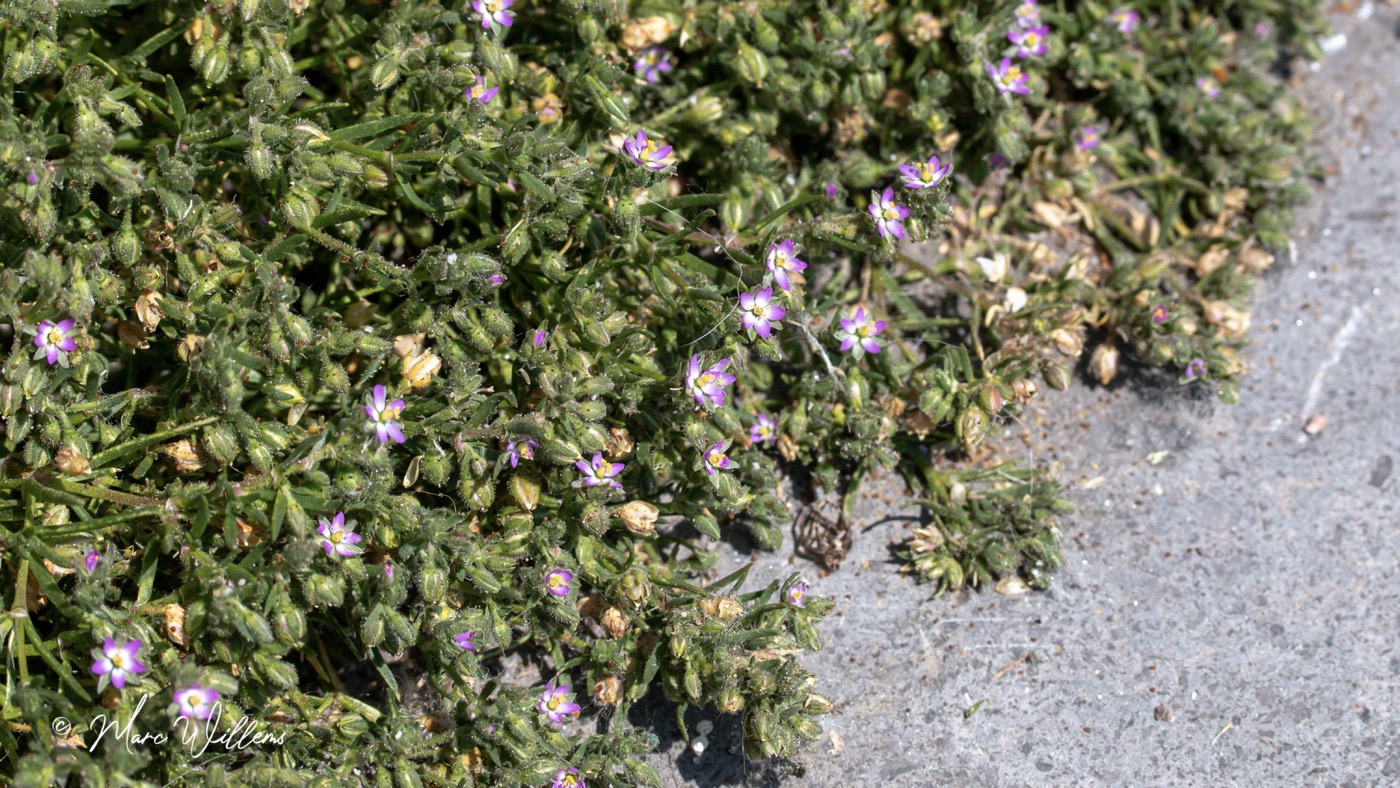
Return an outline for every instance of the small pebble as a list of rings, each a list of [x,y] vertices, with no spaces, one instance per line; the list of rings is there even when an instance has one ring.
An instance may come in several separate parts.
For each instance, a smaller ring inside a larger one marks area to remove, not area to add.
[[[1305,433],[1311,436],[1315,436],[1321,433],[1327,427],[1328,419],[1324,414],[1314,414],[1308,418],[1303,429]]]
[[[1174,721],[1174,714],[1165,704],[1154,707],[1154,718],[1159,721],[1169,723]]]

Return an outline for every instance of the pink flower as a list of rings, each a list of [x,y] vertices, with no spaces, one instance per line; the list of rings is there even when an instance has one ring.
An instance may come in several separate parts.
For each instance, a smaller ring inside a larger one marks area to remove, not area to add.
[[[547,339],[548,333],[543,329],[539,329],[534,333],[533,343],[535,347],[540,347],[544,345]]]
[[[706,474],[712,476],[722,469],[731,468],[732,462],[725,453],[731,442],[727,439],[711,446],[704,455],[704,467]]]
[[[1085,126],[1081,131],[1076,144],[1079,150],[1082,152],[1098,148],[1100,144],[1099,129],[1095,126]]]
[[[119,646],[112,638],[106,638],[102,647],[93,649],[92,653],[95,660],[90,667],[91,672],[99,677],[99,692],[109,684],[119,690],[124,688],[129,677],[147,672],[147,666],[139,661],[138,655],[142,645],[141,640],[130,640]]]
[[[587,788],[586,782],[583,776],[574,767],[569,767],[558,771],[550,788]]]
[[[1041,20],[1038,7],[1036,0],[1026,0],[1014,11],[1016,24],[1023,28],[1031,28],[1041,25]]]
[[[51,366],[57,364],[65,368],[69,366],[68,354],[76,349],[76,343],[73,337],[74,320],[70,318],[57,322],[45,320],[38,324],[34,343],[38,349],[32,357],[36,360],[42,358]]]
[[[827,198],[832,200],[836,199],[838,192],[838,185],[835,183],[826,183],[825,188]]]
[[[841,329],[836,333],[836,338],[843,340],[840,349],[844,351],[854,351],[858,359],[863,352],[875,354],[881,352],[881,346],[874,337],[882,332],[887,322],[873,319],[873,314],[869,313],[862,307],[858,307],[854,314],[840,320]]]
[[[771,415],[759,413],[756,422],[750,429],[749,437],[752,443],[758,444],[775,441],[777,426],[776,420]]]
[[[670,52],[661,46],[652,46],[643,50],[634,63],[634,69],[648,84],[656,84],[661,74],[669,72],[673,69]]]
[[[563,568],[556,568],[547,573],[545,580],[546,589],[549,594],[556,596],[567,596],[570,591],[570,584],[574,577],[572,572]]]
[[[940,184],[952,170],[952,163],[942,164],[938,156],[934,155],[929,158],[927,162],[902,165],[898,168],[905,179],[903,185],[908,188],[913,189],[933,188]]]
[[[84,557],[84,568],[88,574],[93,573],[101,561],[101,556],[95,549],[88,552]]]
[[[475,650],[475,647],[471,640],[475,632],[470,630],[454,636],[454,642],[457,647],[464,650]]]
[[[1141,18],[1140,14],[1134,10],[1127,8],[1117,8],[1111,14],[1111,18],[1119,31],[1125,34],[1129,34],[1133,33]]]
[[[808,586],[804,583],[799,581],[788,588],[787,593],[787,601],[794,606],[801,607],[805,607],[805,597],[808,591]]]
[[[464,89],[464,95],[477,101],[483,104],[488,102],[497,95],[500,87],[492,87],[488,89],[485,84],[481,75],[476,76],[476,85]]]
[[[196,683],[177,691],[173,695],[173,702],[172,706],[177,712],[179,716],[189,719],[208,720],[212,716],[215,706],[219,702],[220,694],[215,690]]]
[[[1018,66],[1012,65],[1011,58],[1005,57],[996,68],[989,63],[985,64],[986,71],[992,78],[999,92],[1003,94],[1009,93],[1025,94],[1029,93],[1028,82],[1028,75]]]
[[[382,385],[375,385],[364,409],[369,418],[365,428],[374,431],[381,446],[390,440],[399,443],[404,443],[406,438],[398,421],[399,416],[406,406],[402,399],[387,401],[386,387]]]
[[[1151,320],[1153,324],[1161,324],[1166,322],[1169,317],[1169,312],[1167,306],[1158,304],[1152,309],[1151,316]]]
[[[895,203],[893,188],[887,187],[882,194],[872,190],[869,211],[876,223],[877,231],[881,237],[887,239],[891,236],[901,239],[905,238],[905,229],[901,221],[910,215],[910,211],[906,208]]]
[[[789,239],[770,244],[766,262],[767,268],[774,276],[774,280],[782,290],[789,291],[794,281],[798,283],[805,281],[799,273],[807,267],[806,263],[796,257],[796,249],[793,241]]]
[[[1221,89],[1220,83],[1212,77],[1204,77],[1196,79],[1196,85],[1208,98],[1215,99],[1220,95]]]
[[[541,444],[526,436],[520,436],[506,445],[506,453],[512,468],[517,467],[519,459],[533,460],[535,449],[540,448]]]
[[[590,487],[602,485],[608,485],[614,489],[623,489],[623,485],[613,478],[621,473],[626,465],[622,463],[613,463],[604,459],[600,453],[595,453],[591,462],[578,461],[574,464],[583,474],[583,478],[572,483],[574,487],[586,486]]]
[[[538,708],[552,723],[561,724],[565,722],[566,717],[578,714],[582,707],[571,701],[570,685],[556,686],[552,681],[547,684],[546,690],[542,694]]]
[[[1045,25],[1022,29],[1014,28],[1007,33],[1008,39],[1017,46],[1016,56],[1022,58],[1044,55],[1047,50],[1047,37],[1050,30]]]
[[[328,557],[348,557],[360,554],[363,549],[355,545],[362,541],[362,537],[353,531],[353,527],[346,527],[344,512],[338,512],[329,522],[323,518],[319,521],[317,531],[323,537],[322,545]]]
[[[752,330],[760,337],[769,338],[772,334],[773,329],[782,327],[778,321],[787,315],[785,309],[778,305],[772,304],[772,288],[766,288],[753,294],[744,293],[739,296],[739,304],[743,312],[741,321],[745,329]]]
[[[686,388],[701,406],[722,407],[724,403],[726,394],[725,387],[735,382],[737,378],[724,372],[730,360],[726,357],[702,372],[701,357],[697,354],[692,356],[686,378]]]
[[[512,26],[514,14],[506,10],[513,5],[513,0],[474,0],[470,6],[480,15],[483,29],[491,30],[497,26],[506,27]]]
[[[650,170],[657,171],[664,169],[668,166],[663,160],[672,152],[672,146],[658,147],[655,140],[650,140],[644,130],[639,130],[634,138],[625,139],[623,143],[623,151],[637,164]]]

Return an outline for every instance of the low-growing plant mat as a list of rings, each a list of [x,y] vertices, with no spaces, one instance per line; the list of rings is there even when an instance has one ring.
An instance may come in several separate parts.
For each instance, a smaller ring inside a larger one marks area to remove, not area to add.
[[[929,519],[903,549],[913,570],[938,588],[1046,588],[1061,557],[1060,488],[1037,467],[1001,464],[988,441],[1043,388],[1065,389],[1077,366],[1105,386],[1139,364],[1185,389],[1235,401],[1252,279],[1271,265],[1307,182],[1306,117],[1278,78],[1323,27],[1314,1],[1179,5],[838,3],[394,2],[55,3],[24,0],[4,4],[0,118],[0,311],[10,345],[0,390],[5,435],[0,522],[4,694],[0,751],[22,785],[122,776],[142,783],[604,785],[653,784],[651,731],[614,723],[648,693],[741,718],[748,757],[787,757],[818,736],[831,704],[800,657],[820,647],[817,625],[839,605],[795,573],[756,585],[743,569],[716,579],[713,540],[742,538],[771,551],[796,516],[795,547],[834,568],[843,560],[863,479],[888,468],[907,479]],[[779,477],[814,501],[785,501]]]
[[[702,757],[691,754],[662,709],[632,719],[671,739],[654,760],[667,786],[1032,785],[1106,784],[1163,785],[1389,784],[1400,774],[1394,633],[1400,626],[1397,568],[1400,564],[1400,428],[1389,391],[1400,365],[1392,340],[1400,330],[1400,273],[1393,264],[1400,157],[1384,148],[1400,124],[1386,98],[1399,87],[1400,59],[1392,32],[1400,13],[1377,5],[1374,17],[1333,17],[1348,46],[1302,82],[1302,95],[1321,119],[1316,148],[1331,176],[1299,218],[1296,257],[1265,278],[1253,306],[1259,318],[1239,405],[1227,408],[1140,376],[1103,390],[1080,384],[1032,409],[1001,443],[1007,452],[1038,463],[1056,464],[1076,513],[1064,521],[1066,561],[1047,592],[1008,596],[985,590],[934,598],[897,573],[893,553],[925,519],[894,475],[869,485],[853,512],[854,541],[842,570],[829,574],[787,552],[758,556],[751,577],[786,576],[795,566],[840,603],[821,628],[825,648],[803,661],[816,675],[840,677],[824,685],[835,707],[818,742],[788,761],[752,763],[738,755],[738,726],[728,717],[692,710],[689,725],[711,718],[717,726]],[[725,553],[721,566],[749,562],[749,552]],[[1328,418],[1321,433],[1303,431],[1318,415]]]

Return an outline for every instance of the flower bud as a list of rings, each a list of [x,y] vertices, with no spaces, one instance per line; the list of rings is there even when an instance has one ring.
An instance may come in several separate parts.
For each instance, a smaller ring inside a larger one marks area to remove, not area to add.
[[[519,471],[510,476],[509,487],[512,497],[525,511],[532,511],[538,506],[541,488],[539,480],[531,473],[524,471]]]
[[[741,42],[736,60],[740,76],[746,81],[753,85],[760,87],[770,71],[767,58],[762,52],[745,42]]]
[[[987,425],[987,416],[979,407],[972,406],[959,418],[955,426],[955,430],[957,435],[967,449],[974,447],[980,443],[985,434]]]
[[[1098,346],[1091,356],[1089,363],[1089,372],[1103,385],[1108,385],[1117,375],[1120,352],[1112,343],[1105,343]]]
[[[381,59],[372,67],[370,75],[371,81],[375,88],[382,91],[393,85],[399,79],[399,63],[396,57],[391,55]]]
[[[670,638],[668,646],[673,658],[680,659],[689,651],[689,637],[681,633],[677,633]]]
[[[818,693],[808,693],[803,706],[805,712],[809,714],[822,714],[830,712],[833,707],[831,701],[824,696]]]
[[[1055,390],[1064,391],[1068,389],[1071,381],[1071,375],[1069,370],[1064,365],[1049,363],[1044,366],[1042,374],[1047,384]]]
[[[305,402],[305,398],[297,386],[289,382],[273,385],[267,392],[270,400],[278,409],[290,408]]]
[[[132,227],[129,216],[124,220],[121,230],[113,237],[111,243],[113,253],[118,262],[128,267],[134,267],[138,260],[141,249],[139,237]]]
[[[717,701],[717,706],[719,710],[725,713],[736,713],[742,710],[745,705],[745,699],[737,686],[732,684],[726,684],[720,691]]]
[[[216,45],[209,50],[200,67],[200,72],[207,84],[216,85],[227,79],[230,68],[230,61],[228,49],[228,36],[223,36]]]
[[[426,566],[421,572],[419,579],[419,587],[424,599],[432,604],[442,601],[447,585],[446,575],[442,569],[434,565]]]
[[[979,396],[979,403],[986,412],[993,415],[1000,413],[1004,406],[1004,400],[1003,396],[994,384],[989,383],[983,387]]]
[[[625,572],[620,581],[620,585],[623,596],[636,607],[642,605],[651,594],[651,585],[644,570],[635,567]]]
[[[726,108],[724,100],[716,96],[704,96],[691,103],[687,109],[681,115],[682,122],[694,127],[705,127],[715,123],[725,116]]]
[[[268,180],[276,174],[276,164],[269,148],[265,145],[255,141],[247,150],[245,154],[246,161],[256,178],[260,180]]]

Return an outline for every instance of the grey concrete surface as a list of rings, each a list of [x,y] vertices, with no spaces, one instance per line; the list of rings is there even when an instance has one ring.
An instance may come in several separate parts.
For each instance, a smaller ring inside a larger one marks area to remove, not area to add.
[[[806,661],[836,705],[821,740],[788,762],[752,764],[739,755],[737,722],[721,718],[702,757],[685,750],[663,710],[649,721],[664,745],[654,761],[671,785],[1320,785],[1400,785],[1400,527],[1396,526],[1400,497],[1400,399],[1393,394],[1400,371],[1400,203],[1399,11],[1384,6],[1368,18],[1332,17],[1349,44],[1301,81],[1320,121],[1317,149],[1332,174],[1300,216],[1295,258],[1283,257],[1257,292],[1250,375],[1234,408],[1137,381],[1108,390],[1080,388],[1052,397],[1027,423],[1028,459],[1059,462],[1078,511],[1062,520],[1067,561],[1048,592],[1006,598],[988,590],[940,597],[896,572],[889,545],[907,536],[909,522],[884,522],[859,533],[846,566],[830,576],[799,560],[817,593],[837,596],[841,612],[824,623],[825,650]],[[861,507],[859,527],[901,512],[902,482],[887,478]],[[786,552],[757,556],[754,578],[785,576],[793,567]],[[1311,438],[1301,428],[1315,413],[1327,416],[1327,428]]]

